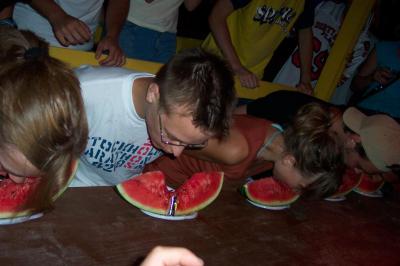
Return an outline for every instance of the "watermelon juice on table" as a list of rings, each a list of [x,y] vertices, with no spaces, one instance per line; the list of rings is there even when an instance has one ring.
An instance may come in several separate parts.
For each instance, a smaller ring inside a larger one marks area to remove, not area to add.
[[[117,189],[124,199],[147,214],[159,218],[173,220],[179,220],[180,217],[192,218],[196,217],[196,213],[200,210],[205,208],[215,200],[219,194],[221,190],[223,182],[223,172],[204,172],[196,173],[192,176],[183,184],[177,190],[169,188],[166,184],[164,174],[160,171],[152,171],[132,178],[117,185]]]
[[[44,213],[32,213],[31,209],[24,207],[29,200],[34,194],[40,183],[41,178],[35,177],[26,177],[23,183],[16,183],[9,178],[3,176],[0,180],[0,224],[14,224],[41,217]],[[74,176],[78,165],[78,161],[75,161],[71,167],[71,173],[65,185],[58,191],[54,193],[52,200],[55,201],[67,188]]]

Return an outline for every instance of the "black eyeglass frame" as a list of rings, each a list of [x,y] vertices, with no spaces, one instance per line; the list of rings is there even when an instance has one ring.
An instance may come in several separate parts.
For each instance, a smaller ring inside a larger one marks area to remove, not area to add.
[[[160,138],[161,142],[168,145],[186,147],[184,148],[193,149],[199,149],[203,148],[207,146],[208,141],[206,141],[202,143],[194,144],[190,144],[186,143],[176,140],[169,140],[163,128],[161,116],[159,113],[159,120],[160,134]]]

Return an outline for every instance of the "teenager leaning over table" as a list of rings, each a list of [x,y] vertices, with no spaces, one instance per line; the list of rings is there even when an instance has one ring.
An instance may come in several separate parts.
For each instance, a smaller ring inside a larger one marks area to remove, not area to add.
[[[167,177],[169,182],[180,184],[195,173],[203,171],[223,171],[226,179],[242,179],[259,174],[272,168],[274,178],[284,183],[294,190],[300,193],[306,192],[315,196],[324,198],[336,192],[341,183],[344,167],[342,148],[338,142],[334,133],[329,130],[331,122],[335,118],[321,105],[315,103],[303,106],[296,115],[291,124],[284,130],[280,125],[264,119],[242,115],[234,116],[234,122],[229,135],[226,139],[220,140],[215,139],[210,140],[207,147],[199,151],[188,151],[178,158],[172,158],[165,156],[148,165],[147,170],[161,170]],[[282,185],[282,190],[289,189]]]
[[[185,148],[201,148],[206,146],[209,139],[213,137],[221,138],[227,135],[235,102],[234,80],[229,67],[221,58],[197,48],[182,52],[174,56],[167,64],[163,65],[156,75],[119,68],[83,66],[75,71],[80,81],[89,125],[89,135],[88,144],[81,158],[76,177],[73,181],[72,186],[91,186],[114,185],[141,173],[145,165],[153,161],[164,153],[178,157]]]
[[[297,111],[306,104],[316,102],[329,107],[330,112],[337,114],[338,119],[332,123],[330,130],[336,133],[344,148],[344,156],[346,165],[351,168],[356,168],[368,174],[381,174],[393,171],[398,171],[400,164],[400,124],[391,117],[385,114],[379,114],[367,115],[368,111],[345,106],[337,106],[321,100],[315,97],[294,91],[287,91],[283,90],[274,92],[247,104],[239,107],[235,112],[239,114],[247,114],[266,119],[279,123],[285,126],[289,125]]]

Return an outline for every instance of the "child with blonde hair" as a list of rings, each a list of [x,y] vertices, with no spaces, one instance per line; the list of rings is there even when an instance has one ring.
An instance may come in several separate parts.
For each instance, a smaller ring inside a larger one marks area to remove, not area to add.
[[[70,68],[62,62],[49,56],[49,48],[48,44],[29,31],[20,31],[12,27],[5,26],[0,28],[0,137],[0,173],[3,178],[9,178],[15,182],[20,183],[25,181],[26,177],[41,177],[40,185],[33,196],[28,202],[29,208],[32,212],[44,210],[51,205],[53,196],[66,186],[74,165],[78,159],[86,144],[88,132],[87,122],[79,82]],[[28,206],[21,206],[24,210]]]

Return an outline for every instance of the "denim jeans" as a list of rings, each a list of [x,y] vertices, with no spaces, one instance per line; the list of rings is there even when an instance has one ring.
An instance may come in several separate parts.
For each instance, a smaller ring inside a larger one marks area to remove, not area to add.
[[[126,21],[120,34],[119,41],[120,46],[128,58],[132,58],[163,63],[166,63],[176,52],[176,34],[168,32],[160,32],[141,27],[131,22]]]

